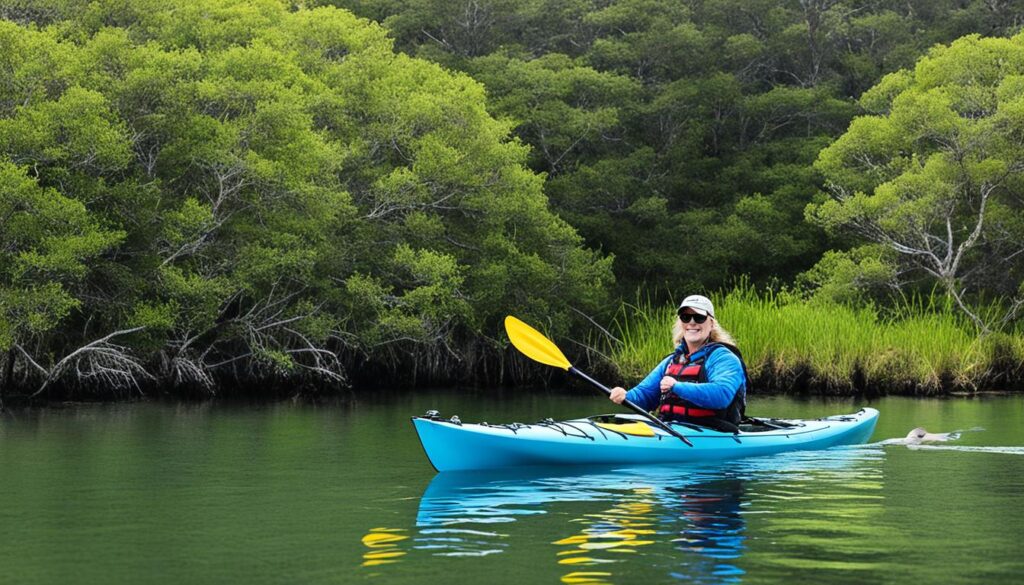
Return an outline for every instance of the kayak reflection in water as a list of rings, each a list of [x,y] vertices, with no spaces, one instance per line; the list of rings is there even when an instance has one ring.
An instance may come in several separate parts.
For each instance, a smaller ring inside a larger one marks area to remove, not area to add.
[[[618,405],[627,400],[649,411],[655,411],[663,420],[695,423],[730,432],[735,431],[744,415],[747,384],[746,368],[731,336],[717,322],[711,300],[701,295],[690,295],[680,304],[672,332],[676,350],[663,360],[638,384],[628,392],[622,387],[612,388],[609,398]]]
[[[656,530],[654,512],[655,508],[654,489],[650,487],[640,487],[627,491],[612,508],[596,513],[586,514],[572,521],[584,524],[577,534],[552,542],[557,546],[566,548],[556,553],[559,565],[571,567],[572,571],[561,578],[562,582],[590,585],[608,583],[613,573],[601,565],[615,563],[622,559],[621,553],[636,553],[639,547],[655,544]]]
[[[673,578],[694,584],[739,582],[744,571],[730,562],[741,557],[744,549],[744,521],[740,513],[744,493],[742,480],[734,477],[693,483],[684,487],[669,486],[662,489],[654,487],[634,488],[611,508],[599,513],[587,514],[575,520],[585,525],[578,534],[555,541],[554,545],[569,547],[557,553],[559,564],[574,567],[573,571],[563,576],[562,582],[591,584],[610,583],[614,574],[609,566],[622,560],[622,553],[638,553],[641,546],[668,545],[685,554],[676,557],[676,567],[669,573]]]
[[[761,531],[777,522],[785,529],[802,504],[827,517],[866,519],[877,500],[859,494],[851,500],[840,497],[810,501],[805,494],[847,494],[853,485],[870,496],[882,488],[872,477],[880,476],[886,453],[882,449],[798,451],[768,457],[743,459],[725,463],[554,468],[530,467],[438,473],[427,487],[420,499],[414,526],[405,531],[375,529],[363,542],[369,549],[363,565],[376,574],[402,567],[449,567],[451,571],[473,566],[475,557],[496,557],[487,566],[508,567],[514,562],[519,582],[551,582],[554,570],[562,582],[582,584],[682,581],[688,583],[735,583],[746,577],[740,560],[756,541],[748,535],[750,513],[755,514]],[[827,539],[806,538],[789,554],[814,556],[833,545]],[[846,525],[859,532],[865,528],[855,521]],[[829,538],[842,529],[829,530]]]
[[[691,583],[737,583],[744,572],[732,562],[741,557],[745,549],[745,525],[741,511],[745,495],[743,480],[717,468],[683,467],[628,468],[571,475],[550,475],[550,469],[533,477],[519,472],[442,473],[436,476],[422,497],[416,523],[415,548],[438,556],[455,557],[483,556],[506,552],[508,524],[529,516],[539,532],[548,532],[544,525],[553,522],[563,526],[567,511],[575,531],[550,543],[555,546],[554,561],[567,572],[562,575],[562,582],[595,584],[616,582],[623,577],[621,563],[635,562],[638,553],[657,559],[672,559],[666,568],[671,577]],[[554,505],[558,505],[559,514],[552,514]],[[595,510],[594,503],[605,504]]]
[[[686,557],[678,570],[671,572],[674,578],[690,583],[739,583],[745,572],[731,562],[740,558],[745,548],[744,520],[741,514],[744,492],[743,481],[738,478],[725,478],[691,486],[684,489],[669,488],[679,496],[676,502],[665,502],[666,507],[670,510],[679,512],[683,521],[683,527],[679,537],[673,540],[678,550],[696,553],[696,557]]]

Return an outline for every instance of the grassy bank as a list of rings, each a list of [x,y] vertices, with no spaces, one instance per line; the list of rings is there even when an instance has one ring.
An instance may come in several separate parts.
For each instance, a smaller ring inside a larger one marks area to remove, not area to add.
[[[765,293],[742,286],[725,293],[712,296],[721,325],[733,334],[746,360],[752,380],[758,388],[771,391],[840,394],[864,392],[873,393],[929,394],[998,389],[1023,389],[1020,379],[1024,368],[1024,337],[1020,333],[983,336],[938,295],[910,300],[885,312],[874,309],[818,304]],[[671,351],[670,329],[675,317],[675,306],[641,303],[624,307],[613,331],[621,341],[610,354],[627,384],[632,384]]]

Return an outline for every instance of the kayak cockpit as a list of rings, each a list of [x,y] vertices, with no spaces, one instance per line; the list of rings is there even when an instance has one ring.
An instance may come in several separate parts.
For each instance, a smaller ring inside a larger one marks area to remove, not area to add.
[[[735,431],[705,426],[690,422],[670,422],[671,425],[683,430],[701,433],[708,431],[714,431],[735,434],[752,434],[776,431],[803,427],[804,423],[797,421],[791,421],[774,418],[746,418],[737,426]],[[601,414],[586,418],[594,423],[626,425],[640,423],[650,424],[643,416],[628,414]]]

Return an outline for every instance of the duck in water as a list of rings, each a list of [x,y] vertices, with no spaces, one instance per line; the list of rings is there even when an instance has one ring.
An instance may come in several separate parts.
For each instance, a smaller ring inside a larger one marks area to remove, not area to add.
[[[959,433],[954,432],[950,433],[930,433],[925,429],[921,427],[917,427],[909,432],[902,442],[908,445],[915,445],[927,442],[943,442],[959,438]]]
[[[963,432],[978,431],[983,431],[983,428],[977,427],[964,431],[955,431],[947,433],[929,433],[921,427],[913,429],[904,439],[893,439],[881,442],[881,444],[903,444],[913,450],[925,450],[971,452],[980,452],[1001,454],[1024,455],[1024,446],[981,446],[927,445],[923,443],[942,442],[959,439]]]
[[[865,446],[888,445],[904,445],[913,447],[928,443],[952,441],[960,438],[962,431],[955,431],[944,433],[930,433],[925,429],[921,427],[917,427],[912,430],[903,438],[892,438],[865,445]]]

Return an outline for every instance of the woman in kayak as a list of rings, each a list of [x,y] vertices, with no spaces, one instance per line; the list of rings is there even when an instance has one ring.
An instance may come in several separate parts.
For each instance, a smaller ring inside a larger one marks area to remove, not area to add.
[[[655,367],[645,379],[628,391],[621,387],[612,388],[610,399],[618,405],[627,399],[648,411],[655,411],[664,420],[688,422],[733,431],[743,417],[747,384],[746,369],[730,335],[716,321],[712,302],[702,295],[691,295],[679,305],[678,316],[673,328],[673,343],[677,345],[676,350]]]

